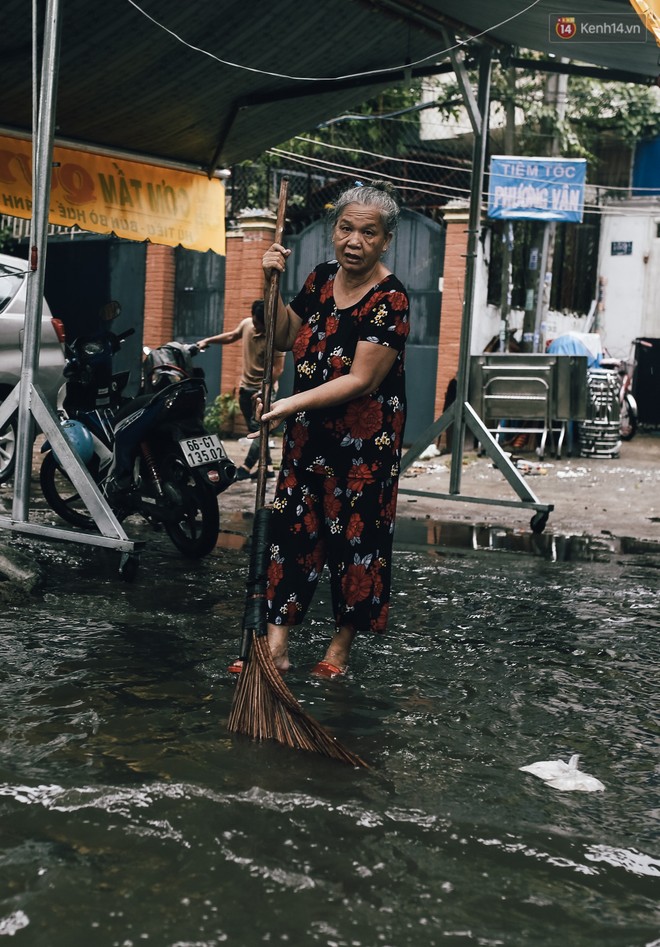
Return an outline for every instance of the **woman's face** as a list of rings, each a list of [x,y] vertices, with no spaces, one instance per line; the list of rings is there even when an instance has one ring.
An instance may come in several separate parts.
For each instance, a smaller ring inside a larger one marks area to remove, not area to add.
[[[355,276],[367,276],[378,262],[389,245],[392,234],[385,231],[381,213],[377,208],[357,203],[353,203],[346,206],[335,225],[332,236],[336,258],[346,273]]]

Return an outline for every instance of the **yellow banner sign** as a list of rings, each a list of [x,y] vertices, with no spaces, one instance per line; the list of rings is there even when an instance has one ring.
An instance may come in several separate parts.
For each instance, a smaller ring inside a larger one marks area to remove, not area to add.
[[[119,237],[140,241],[147,239],[154,243],[175,246],[179,245],[203,252],[210,249],[219,254],[225,254],[225,190],[222,181],[190,172],[169,169],[135,161],[98,155],[58,146],[54,147],[49,220],[51,224],[71,227],[77,225],[80,229],[97,233],[114,233]],[[32,150],[31,142],[0,135],[0,213],[23,218],[31,218],[31,172]]]

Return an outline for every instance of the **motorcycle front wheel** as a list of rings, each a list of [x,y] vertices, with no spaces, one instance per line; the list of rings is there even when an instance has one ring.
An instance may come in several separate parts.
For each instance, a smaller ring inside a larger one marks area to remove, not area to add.
[[[71,525],[83,528],[92,528],[95,524],[85,505],[75,487],[65,472],[59,467],[51,451],[44,457],[40,471],[40,484],[45,500],[54,512]]]
[[[620,416],[619,431],[621,440],[630,441],[635,436],[637,428],[637,413],[630,400],[630,396],[626,394],[623,399],[620,410]]]
[[[7,422],[0,432],[0,483],[3,483],[11,479],[14,473],[17,432],[17,416],[15,413]]]
[[[219,510],[216,492],[212,486],[200,482],[192,474],[188,474],[177,483],[176,487],[183,501],[178,505],[176,518],[165,522],[164,526],[168,536],[177,549],[187,558],[199,558],[209,553],[216,546],[219,530]]]

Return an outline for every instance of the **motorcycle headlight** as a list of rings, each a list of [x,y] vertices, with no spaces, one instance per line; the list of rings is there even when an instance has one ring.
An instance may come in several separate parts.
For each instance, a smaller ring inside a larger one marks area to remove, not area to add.
[[[83,353],[88,356],[92,356],[101,354],[104,350],[104,346],[101,342],[93,341],[88,341],[83,347]]]

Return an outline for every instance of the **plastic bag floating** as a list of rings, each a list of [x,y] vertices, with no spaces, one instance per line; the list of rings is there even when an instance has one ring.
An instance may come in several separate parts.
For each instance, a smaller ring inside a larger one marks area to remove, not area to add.
[[[551,787],[563,791],[572,791],[593,792],[606,790],[604,784],[594,777],[582,772],[578,768],[579,754],[574,754],[567,763],[560,760],[538,762],[518,768],[522,771],[528,772],[542,779]]]

